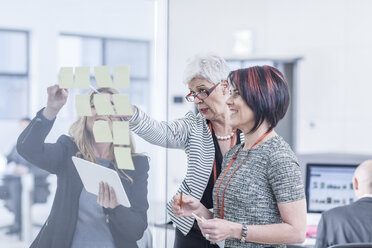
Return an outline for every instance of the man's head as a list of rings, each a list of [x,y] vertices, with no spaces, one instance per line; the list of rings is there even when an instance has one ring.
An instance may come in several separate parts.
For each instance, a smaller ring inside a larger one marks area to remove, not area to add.
[[[358,199],[364,195],[367,194],[372,194],[372,160],[367,160],[360,164],[357,168],[354,173],[353,182],[355,194],[356,198]]]

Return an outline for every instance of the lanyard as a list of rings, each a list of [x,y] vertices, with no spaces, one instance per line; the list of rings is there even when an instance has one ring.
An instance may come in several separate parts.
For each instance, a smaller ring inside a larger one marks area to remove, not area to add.
[[[247,158],[248,154],[248,152],[245,157],[242,158],[240,162],[227,181],[224,187],[222,195],[221,208],[221,213],[220,218],[223,219],[224,215],[224,202],[225,196],[224,198],[225,192],[230,180],[234,174],[238,169],[241,165],[243,161]],[[235,160],[240,149],[241,148],[239,148],[234,155],[228,166],[225,171],[221,179],[217,188],[216,197],[216,215],[218,212],[218,193],[222,182],[227,173]],[[255,147],[258,143],[262,141],[271,131],[271,130],[264,134],[250,147],[248,151]]]
[[[217,173],[216,169],[217,171],[216,164],[216,159],[214,159],[213,166],[214,183],[215,185],[217,178]],[[235,145],[236,141],[235,141],[237,133],[237,131],[235,128],[234,133],[234,134],[232,138],[231,137],[230,149]],[[209,127],[211,134],[213,134],[212,130],[212,126],[210,122],[209,123]]]

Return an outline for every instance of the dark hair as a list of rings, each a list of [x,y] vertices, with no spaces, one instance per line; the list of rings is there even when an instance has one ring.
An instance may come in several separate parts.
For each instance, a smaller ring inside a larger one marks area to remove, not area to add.
[[[284,117],[289,105],[290,97],[287,83],[282,74],[279,70],[273,67],[265,65],[266,66],[257,66],[233,71],[229,74],[228,78],[231,84],[239,93],[244,100],[254,113],[255,123],[253,127],[250,131],[250,133],[256,131],[265,119],[270,125],[269,130],[272,130],[283,117]]]

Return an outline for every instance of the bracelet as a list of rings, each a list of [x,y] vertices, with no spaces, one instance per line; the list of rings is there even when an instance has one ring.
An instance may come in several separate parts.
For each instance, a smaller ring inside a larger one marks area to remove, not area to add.
[[[246,224],[242,224],[242,231],[241,236],[242,236],[240,240],[241,243],[245,243],[246,242],[246,238],[248,231],[247,226]]]

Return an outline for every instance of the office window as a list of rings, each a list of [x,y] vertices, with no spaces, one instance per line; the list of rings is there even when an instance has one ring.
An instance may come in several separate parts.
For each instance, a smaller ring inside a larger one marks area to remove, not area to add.
[[[102,43],[102,40],[98,38],[61,35],[59,39],[59,66],[74,66],[72,67],[81,66],[90,66],[99,65],[103,64]]]
[[[61,34],[59,40],[59,66],[87,66],[91,67],[91,72],[93,72],[92,66],[106,65],[110,67],[111,73],[113,72],[113,66],[120,65],[130,65],[131,69],[130,77],[131,83],[130,89],[120,89],[120,93],[126,93],[130,94],[131,102],[137,105],[146,111],[149,109],[149,90],[145,90],[150,88],[150,42],[145,40],[134,40],[103,37],[79,35],[73,34]],[[96,84],[94,77],[91,78],[92,84]],[[79,92],[85,93],[84,90]],[[69,105],[73,107],[74,104]]]
[[[132,40],[134,41],[117,40],[113,40],[107,39],[105,44],[105,63],[114,65],[123,64],[127,64],[131,65],[131,78],[135,80],[142,79],[147,80],[149,76],[149,43],[145,41],[140,41]]]
[[[0,52],[1,56],[0,65],[0,86],[2,90],[0,92],[0,119],[4,120],[19,119],[28,115],[29,110],[28,106],[29,90],[29,33],[26,31],[0,29]],[[14,104],[14,99],[17,99],[17,104]]]

